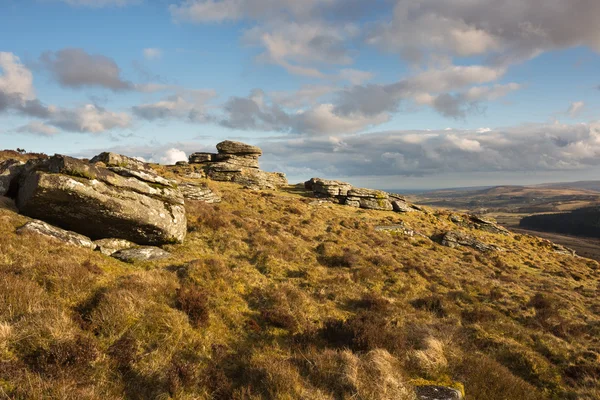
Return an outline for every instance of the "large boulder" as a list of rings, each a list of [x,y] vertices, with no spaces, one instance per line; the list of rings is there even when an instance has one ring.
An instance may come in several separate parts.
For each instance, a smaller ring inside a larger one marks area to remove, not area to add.
[[[21,213],[88,236],[94,239],[111,238],[119,238],[129,240],[139,244],[162,244],[182,242],[186,234],[186,220],[183,195],[170,181],[153,178],[153,172],[138,168],[118,167],[119,174],[101,165],[110,165],[110,161],[102,164],[92,164],[69,157],[57,155],[29,169],[20,177],[17,205]]]
[[[393,206],[389,199],[388,193],[382,191],[376,190],[357,188],[353,188],[347,192],[347,196],[345,202],[346,205],[355,206],[365,209],[389,211],[393,211]]]
[[[93,250],[96,248],[96,244],[89,238],[78,233],[61,229],[39,220],[35,220],[29,222],[17,229],[17,234],[34,234],[44,236],[60,242],[79,247],[87,248]]]
[[[24,167],[24,163],[18,160],[11,159],[0,162],[0,196],[5,196],[10,195],[11,187],[14,187],[13,184],[19,175],[22,171]]]

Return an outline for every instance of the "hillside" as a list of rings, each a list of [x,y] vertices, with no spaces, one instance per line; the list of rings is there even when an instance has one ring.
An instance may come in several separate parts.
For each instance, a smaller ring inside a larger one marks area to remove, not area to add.
[[[470,400],[600,399],[600,272],[597,262],[574,256],[565,249],[533,236],[507,233],[488,221],[440,209],[414,208],[401,212],[361,209],[317,198],[303,186],[283,186],[268,190],[243,189],[243,185],[195,177],[188,166],[170,167],[153,166],[161,177],[208,188],[221,198],[218,204],[185,198],[187,234],[183,243],[161,245],[172,256],[153,261],[127,263],[93,250],[74,246],[31,233],[15,233],[31,219],[19,214],[10,199],[0,201],[0,398],[119,399],[413,399],[421,386],[436,385],[457,388]]]

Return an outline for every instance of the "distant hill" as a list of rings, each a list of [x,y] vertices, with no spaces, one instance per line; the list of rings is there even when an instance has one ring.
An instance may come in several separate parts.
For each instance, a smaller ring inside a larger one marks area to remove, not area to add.
[[[473,188],[469,190],[464,188],[439,190],[417,194],[412,197],[421,204],[480,212],[533,214],[534,213],[563,212],[594,205],[600,204],[600,181],[589,181],[591,182],[560,183],[529,186],[515,186],[509,185],[484,188]]]

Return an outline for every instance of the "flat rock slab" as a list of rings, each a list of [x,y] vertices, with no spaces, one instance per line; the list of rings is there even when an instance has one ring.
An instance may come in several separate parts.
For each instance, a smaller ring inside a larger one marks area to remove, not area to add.
[[[93,250],[96,248],[96,244],[89,238],[74,232],[65,230],[59,228],[38,220],[34,220],[29,222],[16,230],[17,234],[24,234],[29,233],[36,234],[51,238],[67,244],[90,249]]]
[[[417,386],[415,390],[418,400],[462,400],[463,398],[461,392],[453,388],[446,387],[442,386],[429,385],[425,386]]]
[[[227,140],[220,143],[215,146],[220,154],[229,154],[240,155],[247,154],[262,155],[262,150],[258,147],[246,144],[241,142],[231,141]]]
[[[132,263],[136,261],[151,261],[165,259],[170,257],[172,255],[170,253],[157,247],[145,246],[147,247],[140,247],[121,250],[116,252],[111,256],[121,261],[126,262]]]

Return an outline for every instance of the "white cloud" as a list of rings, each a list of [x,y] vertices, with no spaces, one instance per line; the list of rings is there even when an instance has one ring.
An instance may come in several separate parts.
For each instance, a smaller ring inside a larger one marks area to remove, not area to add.
[[[306,136],[275,140],[259,143],[265,154],[264,168],[271,168],[275,158],[278,166],[288,173],[308,168],[305,177],[318,176],[331,178],[371,176],[384,183],[389,176],[430,176],[451,173],[462,174],[526,172],[540,173],[544,171],[583,171],[600,167],[600,121],[583,124],[531,124],[491,130],[482,134],[477,130],[395,131],[333,136]]]
[[[568,114],[571,118],[575,118],[578,117],[585,107],[585,103],[582,101],[572,102],[567,112]]]
[[[121,77],[121,70],[114,60],[106,56],[89,54],[85,50],[78,48],[68,48],[53,52],[44,52],[40,58],[41,64],[50,71],[57,81],[64,87],[79,88],[93,86],[105,87],[114,91],[126,90],[130,90],[134,89],[134,85]]]
[[[91,104],[87,104],[79,108],[73,109],[60,108],[52,106],[48,108],[50,112],[50,116],[47,123],[65,130],[74,132],[91,133],[101,133],[116,128],[128,128],[131,124],[131,118],[129,114],[121,112],[112,112]]]
[[[8,52],[0,52],[0,70],[2,73],[0,76],[0,94],[4,94],[6,96],[14,96],[22,101],[35,99],[35,93],[33,85],[33,74],[23,65],[18,57],[12,53]]]
[[[160,164],[170,165],[174,165],[179,161],[187,161],[188,157],[184,151],[174,148],[170,148],[164,152],[164,155],[160,156],[159,159]]]
[[[146,48],[143,50],[143,54],[146,59],[151,60],[157,59],[162,57],[162,50],[158,48]]]
[[[58,129],[52,126],[50,126],[38,121],[32,121],[27,124],[16,129],[16,132],[21,133],[28,133],[43,136],[51,136],[55,135],[59,133]]]

